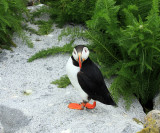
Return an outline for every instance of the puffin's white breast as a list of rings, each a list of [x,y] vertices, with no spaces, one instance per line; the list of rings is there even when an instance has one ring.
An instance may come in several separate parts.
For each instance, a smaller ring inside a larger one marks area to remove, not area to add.
[[[77,74],[80,70],[80,68],[74,65],[73,64],[72,58],[70,57],[67,63],[66,68],[67,74],[71,82],[74,87],[75,88],[80,92],[80,96],[81,96],[83,100],[88,101],[88,95],[84,92],[79,84],[77,77]]]

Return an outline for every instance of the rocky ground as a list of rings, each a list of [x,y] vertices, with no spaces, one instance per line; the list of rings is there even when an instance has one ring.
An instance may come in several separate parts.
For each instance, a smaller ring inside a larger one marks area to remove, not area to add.
[[[58,54],[55,56],[51,56],[44,59],[39,59],[30,63],[26,62],[29,57],[39,51],[39,50],[49,48],[53,46],[62,46],[69,42],[69,38],[64,38],[59,43],[58,36],[61,32],[62,29],[57,28],[53,25],[54,31],[48,35],[40,36],[30,33],[26,34],[31,37],[31,39],[34,44],[34,48],[28,48],[19,37],[17,37],[15,33],[13,40],[18,46],[17,48],[13,48],[13,51],[9,51],[5,50],[0,54],[0,133],[83,133],[135,133],[143,128],[143,125],[134,121],[133,118],[143,121],[145,114],[139,102],[135,99],[132,104],[130,110],[127,111],[125,108],[124,101],[121,99],[118,104],[117,108],[97,102],[97,107],[92,110],[71,110],[67,107],[70,102],[81,102],[81,99],[76,90],[70,85],[66,88],[59,88],[55,85],[50,84],[53,80],[57,79],[66,74],[65,67],[67,61],[69,57],[69,54],[63,54],[65,55]],[[81,44],[87,44],[84,40],[77,39],[75,42],[76,45]],[[25,95],[23,91],[32,90],[32,93],[29,95]],[[107,86],[109,86],[111,82],[107,81]],[[36,25],[29,25],[36,28]]]

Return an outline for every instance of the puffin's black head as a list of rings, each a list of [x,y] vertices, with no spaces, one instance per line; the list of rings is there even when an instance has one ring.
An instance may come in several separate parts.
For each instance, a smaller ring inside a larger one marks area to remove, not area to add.
[[[83,45],[80,45],[76,46],[73,50],[73,51],[72,55],[75,60],[79,63],[79,67],[81,68],[82,67],[82,63],[87,59],[89,55],[89,51],[87,47]]]

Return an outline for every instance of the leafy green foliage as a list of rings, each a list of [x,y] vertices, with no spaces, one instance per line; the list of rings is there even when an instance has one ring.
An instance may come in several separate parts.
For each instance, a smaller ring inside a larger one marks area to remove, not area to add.
[[[30,37],[28,37],[23,31],[20,36],[23,40],[25,42],[27,42],[25,43],[29,46],[27,47],[33,48],[33,44],[31,40],[30,41]],[[24,29],[24,28],[23,27],[23,29]]]
[[[47,21],[49,22],[43,21],[42,22],[39,26],[39,33],[40,35],[44,35],[48,34],[53,31],[52,28],[52,23],[53,25],[52,21]]]
[[[51,15],[51,16],[55,21],[58,25],[58,26],[62,27],[64,24],[72,22],[75,23],[79,24],[82,23],[84,24],[86,20],[89,20],[93,14],[95,3],[97,0],[65,0],[47,0],[47,2],[45,2],[50,8],[50,10],[48,11]]]
[[[39,29],[38,30],[32,29],[34,28],[28,27],[29,26],[25,25],[25,30],[26,30],[35,34],[40,35],[47,35],[53,31],[53,28],[52,27],[54,22],[53,19],[45,20],[37,20],[34,18],[38,18],[42,16],[47,14],[48,16],[50,13],[50,8],[48,6],[44,5],[42,7],[30,13],[30,23],[38,26]]]
[[[21,25],[23,20],[24,20],[22,12],[23,13],[27,13],[26,6],[25,7],[25,2],[21,0],[0,0],[0,48],[11,49],[10,46],[15,46],[17,45],[13,43],[11,37],[12,39],[13,32],[17,32],[19,36],[25,39],[26,39],[26,37],[22,32],[22,25]],[[32,45],[27,38],[26,42],[27,41],[29,45],[29,46],[33,46]]]
[[[65,36],[70,36],[70,37],[72,40],[78,38],[84,37],[84,31],[86,31],[82,28],[77,26],[78,27],[67,27],[63,29],[62,29],[61,33],[58,37],[59,42],[61,39],[62,41],[62,37]]]
[[[39,35],[38,31],[30,27],[26,24],[23,26],[23,29],[29,32]]]
[[[88,46],[91,52],[90,57],[101,66],[101,70],[104,76],[108,78],[112,76],[116,76],[112,84],[110,89],[113,96],[116,101],[118,101],[119,96],[123,96],[126,101],[127,108],[135,96],[139,99],[144,107],[148,102],[152,100],[159,91],[160,85],[160,69],[159,71],[160,63],[160,44],[159,46],[160,38],[160,23],[159,4],[159,0],[99,0],[91,1],[91,4],[86,5],[86,0],[79,1],[77,0],[72,1],[70,0],[60,0],[50,1],[46,1],[50,7],[46,12],[50,12],[53,19],[61,26],[68,22],[81,23],[83,24],[86,20],[87,29],[85,33],[77,28],[68,28],[64,29],[59,37],[59,41],[65,35],[70,35],[73,40],[80,37],[85,37],[91,41],[90,45]],[[55,47],[47,50],[43,50],[31,57],[28,61],[32,61],[32,60],[61,52],[72,52],[72,46],[70,45],[68,49],[64,51],[64,48]]]
[[[58,53],[71,53],[73,49],[72,45],[74,41],[73,39],[69,44],[67,44],[62,47],[55,47],[49,48],[45,50],[42,50],[37,53],[28,59],[28,62],[31,62],[36,59],[40,58],[44,58],[48,56],[57,54]]]
[[[145,106],[149,100],[153,99],[156,94],[159,90],[160,80],[159,78],[160,74],[159,68],[160,54],[160,47],[159,43],[160,39],[160,27],[159,4],[159,0],[145,0],[147,1],[141,0],[127,0],[121,1],[109,0],[97,0],[96,6],[94,14],[91,20],[87,21],[88,32],[86,30],[86,35],[92,42],[93,49],[97,55],[97,59],[101,64],[101,68],[103,73],[107,78],[113,75],[117,75],[111,86],[111,89],[114,99],[118,100],[118,97],[123,96],[127,103],[127,105],[132,102],[133,95],[136,95],[139,99],[141,103]]]
[[[25,30],[38,35],[47,35],[53,31],[55,29],[52,29],[53,24],[52,20],[44,21],[40,20],[42,21],[38,20],[40,21],[36,21],[32,24],[34,24],[38,25],[39,29],[37,30],[34,29],[30,27],[26,24],[23,26],[23,30],[24,28]]]
[[[42,15],[50,13],[48,14],[52,13],[51,12],[50,8],[47,6],[42,6],[42,7],[38,9],[33,12],[32,12],[30,16],[32,21],[35,21],[35,18],[37,18],[41,16]]]
[[[83,28],[79,26],[74,26],[76,27],[67,27],[62,29],[64,30],[62,30],[60,35],[58,36],[58,40],[61,41],[64,36],[66,36],[70,37],[71,41],[70,43],[72,43],[73,40],[80,39],[85,39],[85,40],[87,39],[86,32],[87,32],[86,29]],[[92,45],[87,45],[87,46],[90,50],[90,57],[92,60],[93,61],[101,65],[102,65],[101,62],[100,63],[97,57],[97,55],[94,50],[94,46]],[[89,41],[88,39],[87,41]]]
[[[51,82],[51,84],[59,85],[58,86],[58,88],[66,88],[70,83],[71,85],[71,83],[67,75],[62,76],[61,78]]]
[[[38,20],[40,21],[36,21],[34,24],[38,25],[39,29],[37,32],[38,35],[46,35],[53,31],[52,27],[53,23],[53,21],[52,20],[44,21],[40,20],[42,21]]]

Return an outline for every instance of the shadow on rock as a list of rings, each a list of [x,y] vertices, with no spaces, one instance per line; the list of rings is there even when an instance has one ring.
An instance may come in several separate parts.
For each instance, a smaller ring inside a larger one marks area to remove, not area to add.
[[[0,127],[1,131],[2,130],[1,132],[8,133],[13,133],[23,127],[29,124],[30,120],[19,110],[0,105],[0,122],[2,127]]]

